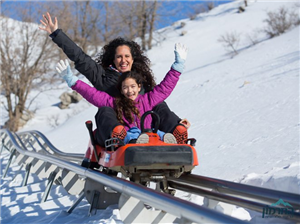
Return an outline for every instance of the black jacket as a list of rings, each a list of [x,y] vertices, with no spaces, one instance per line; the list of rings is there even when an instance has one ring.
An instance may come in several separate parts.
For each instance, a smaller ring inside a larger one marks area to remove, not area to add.
[[[116,98],[118,91],[115,85],[119,79],[120,73],[110,68],[105,69],[94,60],[88,55],[64,33],[61,29],[57,29],[57,30],[53,32],[50,36],[55,43],[62,49],[69,59],[75,63],[75,68],[89,80],[96,89],[103,91]]]

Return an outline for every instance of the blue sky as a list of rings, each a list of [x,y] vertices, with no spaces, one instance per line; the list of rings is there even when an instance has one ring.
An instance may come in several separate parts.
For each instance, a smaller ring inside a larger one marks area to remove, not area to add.
[[[223,0],[219,1],[215,0],[208,0],[204,1],[194,0],[176,1],[172,0],[170,1],[159,1],[163,3],[163,6],[159,11],[160,16],[163,18],[158,24],[158,28],[160,28],[171,25],[174,22],[178,20],[183,19],[188,17],[188,13],[192,13],[197,5],[204,3],[212,2],[216,5],[223,4],[231,1],[227,0]],[[33,1],[25,1],[23,0],[19,1],[9,0],[7,1],[1,1],[0,9],[1,11],[1,16],[7,9],[10,16],[8,17],[11,17],[15,19],[21,19],[18,17],[18,13],[15,13],[14,6],[16,4],[20,5],[20,4],[25,6],[28,2],[35,2]],[[35,22],[39,22],[40,17],[38,16]],[[6,11],[5,15],[8,12]],[[38,1],[41,2],[43,1]]]
[[[192,13],[194,11],[193,8],[202,3],[203,4],[210,3],[208,2],[213,2],[215,6],[226,3],[231,2],[232,1],[226,0],[217,1],[215,0],[198,1],[196,0],[186,0],[184,1],[160,1],[164,3],[164,7],[160,10],[162,13],[166,12],[172,14],[172,16],[168,16],[163,19],[158,28],[162,28],[162,27],[170,25],[174,22],[188,17],[188,13]]]

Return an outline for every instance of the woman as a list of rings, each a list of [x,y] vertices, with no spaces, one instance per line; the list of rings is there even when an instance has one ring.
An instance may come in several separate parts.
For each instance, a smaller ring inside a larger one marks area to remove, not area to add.
[[[123,126],[127,132],[124,139],[124,143],[126,144],[132,140],[137,139],[141,133],[141,129],[140,118],[145,112],[153,109],[153,107],[162,102],[169,96],[175,87],[183,70],[187,52],[185,45],[175,44],[175,61],[172,65],[170,70],[160,84],[156,85],[152,90],[142,95],[138,93],[141,91],[143,81],[143,77],[136,72],[132,71],[125,72],[119,77],[117,85],[118,93],[118,97],[113,97],[106,93],[98,90],[81,81],[75,76],[73,74],[67,60],[61,60],[57,65],[56,69],[58,72],[71,88],[79,93],[88,101],[99,108],[106,106],[112,108],[116,111],[118,120]],[[164,132],[158,131],[159,138],[168,143],[177,143],[173,135],[169,133],[165,134]],[[151,128],[151,118],[147,116],[144,123],[144,127],[148,129]],[[148,143],[149,139],[145,141],[142,143]],[[141,143],[138,140],[137,143]],[[145,133],[144,135],[148,137]]]
[[[53,24],[51,16],[48,12],[47,16],[43,15],[44,21],[40,20],[44,27],[39,27],[40,29],[48,32],[53,41],[62,49],[69,59],[75,63],[75,68],[89,80],[96,89],[103,91],[114,97],[117,93],[116,84],[119,76],[123,73],[129,71],[135,71],[139,74],[143,75],[145,81],[140,94],[151,91],[155,84],[154,78],[150,66],[150,61],[143,53],[140,47],[136,42],[119,38],[112,41],[103,47],[100,56],[95,60],[83,52],[81,48],[76,45],[61,29],[58,29],[58,22],[56,16]],[[97,143],[103,146],[106,139],[113,137],[118,137],[124,140],[124,129],[118,120],[115,111],[109,107],[100,107],[95,117],[97,127],[96,138]],[[168,133],[173,133],[176,138],[178,143],[185,143],[187,138],[187,130],[189,123],[185,119],[181,120],[177,115],[170,110],[164,101],[153,109],[160,117],[161,122],[159,129]],[[181,121],[184,125],[180,124]]]

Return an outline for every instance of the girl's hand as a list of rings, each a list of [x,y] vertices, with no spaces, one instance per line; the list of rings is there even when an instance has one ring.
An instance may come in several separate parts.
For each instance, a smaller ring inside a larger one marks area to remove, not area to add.
[[[175,52],[177,52],[177,55],[175,54],[177,57],[175,57],[175,61],[179,62],[181,60],[179,59],[186,60],[187,56],[188,49],[187,48],[184,44],[178,43],[176,43],[175,46]]]
[[[188,50],[186,46],[182,44],[178,43],[176,43],[175,46],[175,51],[174,49],[175,57],[175,61],[172,65],[172,68],[177,71],[181,73],[183,72],[185,66],[184,66],[186,59]]]
[[[39,26],[39,29],[47,31],[50,34],[54,32],[54,31],[58,29],[58,21],[56,17],[54,18],[54,22],[53,24],[51,16],[49,12],[48,11],[46,15],[47,16],[43,15],[44,22],[43,20],[40,20],[41,24],[45,27]]]

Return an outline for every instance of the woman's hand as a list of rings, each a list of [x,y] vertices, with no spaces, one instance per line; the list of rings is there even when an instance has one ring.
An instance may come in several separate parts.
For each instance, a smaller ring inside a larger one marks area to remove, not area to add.
[[[179,123],[184,125],[187,129],[191,126],[190,122],[185,118],[183,119],[179,122]]]
[[[49,12],[48,11],[46,15],[47,16],[43,15],[44,22],[43,20],[40,20],[41,23],[44,27],[39,26],[39,29],[47,31],[50,34],[54,32],[54,31],[58,29],[58,21],[56,17],[54,18],[54,22],[53,24],[51,16]]]

